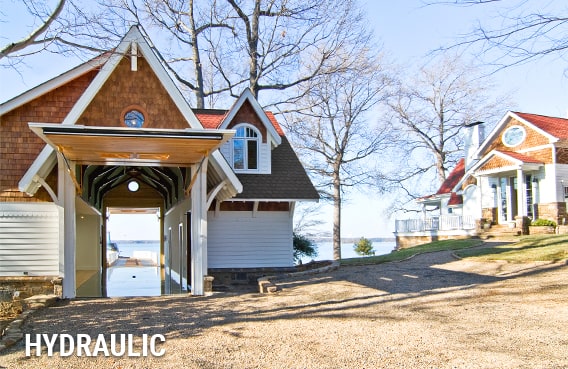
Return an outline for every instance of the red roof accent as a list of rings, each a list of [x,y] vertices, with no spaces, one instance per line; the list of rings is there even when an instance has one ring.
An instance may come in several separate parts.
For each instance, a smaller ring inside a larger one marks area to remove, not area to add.
[[[514,159],[522,161],[524,163],[528,163],[543,164],[543,162],[536,159],[532,157],[522,154],[516,152],[504,151],[497,151],[499,152],[510,157],[514,158]]]
[[[212,111],[207,113],[201,112],[195,112],[196,117],[200,121],[204,128],[209,129],[215,129],[219,127],[224,118],[227,114],[227,111],[222,112]]]
[[[525,113],[517,112],[513,112],[518,116],[527,121],[546,132],[557,138],[562,139],[568,139],[568,119],[562,118],[545,116],[534,114]]]
[[[284,136],[285,135],[281,127],[273,113],[269,111],[265,111],[266,114],[269,119],[273,125],[277,132],[280,136]]]
[[[219,127],[228,113],[228,111],[222,110],[195,109],[194,113],[197,118],[206,129],[215,129]],[[265,113],[277,132],[281,136],[285,136],[284,132],[273,113],[269,111],[265,111]]]
[[[448,206],[455,206],[462,205],[463,203],[463,196],[461,195],[459,195],[454,192],[452,192],[450,196],[450,198],[448,202]]]
[[[458,162],[456,166],[448,176],[442,184],[439,189],[436,193],[436,195],[451,193],[453,189],[463,177],[465,174],[465,161],[462,157]]]

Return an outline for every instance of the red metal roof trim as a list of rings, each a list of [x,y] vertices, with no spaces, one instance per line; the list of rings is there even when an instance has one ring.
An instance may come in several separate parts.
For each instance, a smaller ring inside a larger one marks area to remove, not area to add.
[[[498,151],[501,153],[505,155],[521,161],[524,163],[544,164],[543,162],[536,159],[532,157],[522,154],[516,152],[504,151]]]
[[[534,114],[525,113],[517,112],[513,112],[518,116],[527,121],[546,132],[560,139],[568,139],[568,119],[555,117],[545,116]]]
[[[206,129],[216,129],[220,126],[224,119],[227,115],[228,111],[222,110],[194,109],[194,113],[197,118]],[[284,132],[273,113],[269,111],[265,111],[265,113],[277,132],[281,136],[285,136]]]
[[[450,196],[450,198],[448,202],[448,206],[458,206],[463,204],[463,196],[461,195],[459,195],[454,192],[452,192]]]
[[[445,194],[452,192],[453,188],[458,184],[465,174],[465,159],[462,158],[457,164],[456,166],[448,176],[442,184],[436,193],[436,195]]]

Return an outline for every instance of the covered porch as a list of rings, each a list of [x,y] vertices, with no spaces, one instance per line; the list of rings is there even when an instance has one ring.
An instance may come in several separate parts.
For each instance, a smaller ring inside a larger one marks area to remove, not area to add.
[[[240,183],[231,171],[225,169],[216,149],[234,135],[231,130],[157,129],[91,127],[55,124],[31,123],[30,128],[49,145],[34,164],[28,187],[41,185],[47,189],[60,211],[60,273],[63,278],[61,295],[66,298],[77,297],[78,267],[88,258],[99,260],[96,272],[101,286],[106,279],[106,243],[105,228],[107,209],[111,207],[150,207],[159,209],[161,229],[160,244],[160,262],[165,285],[180,284],[195,295],[204,295],[204,278],[207,274],[207,210],[213,199],[223,200],[232,197],[241,190]],[[51,188],[40,173],[49,173],[57,163],[57,191]],[[137,182],[135,191],[128,185]]]

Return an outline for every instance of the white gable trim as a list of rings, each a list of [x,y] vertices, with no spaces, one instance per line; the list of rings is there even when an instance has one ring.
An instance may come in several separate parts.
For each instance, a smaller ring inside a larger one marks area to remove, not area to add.
[[[521,160],[515,158],[504,153],[494,150],[490,151],[484,158],[474,165],[466,174],[475,173],[476,175],[497,173],[502,172],[521,169],[526,170],[537,170],[545,164],[531,163],[526,163]],[[499,157],[508,161],[512,164],[509,166],[482,171],[478,169],[486,163],[495,156]]]
[[[541,134],[549,139],[551,143],[557,142],[558,138],[543,130],[536,126],[530,122],[520,117],[512,111],[508,111],[502,119],[498,123],[477,150],[474,157],[479,157],[480,153],[484,151],[498,136],[502,130],[505,125],[508,124],[511,119],[515,119]]]
[[[529,121],[522,118],[513,112],[510,112],[511,117],[512,116],[517,120],[525,124],[549,139],[551,143],[558,141],[558,138],[543,130],[535,125]]]
[[[139,50],[146,59],[152,70],[156,75],[186,120],[191,128],[204,128],[194,114],[181,93],[168,74],[150,45],[138,26],[132,26],[130,30],[124,37],[107,62],[72,109],[63,122],[63,124],[73,125],[80,117],[107,80],[125,55],[130,52],[133,43],[137,44]]]
[[[281,138],[270,120],[254,96],[249,88],[246,88],[240,96],[238,100],[235,102],[222,122],[219,127],[221,129],[226,129],[229,124],[233,119],[241,108],[245,101],[249,101],[257,115],[266,128],[269,135],[270,141],[274,142],[276,146],[281,145]]]
[[[154,51],[153,46],[149,44],[149,39],[138,26],[133,26],[125,36],[111,56],[102,60],[105,62],[100,71],[83,94],[78,100],[65,119],[62,124],[74,125],[115,69],[126,53],[130,52],[133,42],[137,44],[138,51],[144,56],[152,69],[192,129],[204,129],[179,90],[161,63],[159,58]],[[19,182],[19,190],[28,194],[33,195],[41,185],[33,179],[37,175],[44,179],[53,168],[56,162],[56,157],[52,148],[46,145]],[[213,161],[232,185],[236,193],[230,192],[231,197],[242,191],[242,185],[231,168],[217,149],[212,155]],[[65,72],[65,78],[58,80],[59,86],[73,79]],[[21,101],[20,105],[26,103]]]
[[[0,105],[0,116],[5,114],[49,92],[54,90],[79,77],[103,65],[108,59],[108,55],[101,55],[60,75],[29,90],[15,97]]]

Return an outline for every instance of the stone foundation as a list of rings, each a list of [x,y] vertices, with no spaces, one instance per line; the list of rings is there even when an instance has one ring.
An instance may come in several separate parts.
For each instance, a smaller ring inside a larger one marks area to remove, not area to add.
[[[498,209],[496,208],[483,208],[482,211],[482,218],[486,220],[488,222],[492,224],[497,224],[498,214]]]
[[[58,277],[46,277],[24,276],[16,276],[14,277],[0,277],[0,289],[15,291],[18,291],[21,299],[25,299],[37,295],[55,295],[61,297],[62,295],[62,278]]]
[[[453,239],[467,239],[473,236],[469,234],[458,234],[460,235],[452,234],[441,234],[437,235],[433,234],[428,235],[418,235],[412,236],[410,235],[406,236],[400,235],[396,235],[396,249],[398,250],[412,247],[437,241]]]
[[[537,219],[546,219],[551,220],[555,222],[559,225],[564,225],[568,224],[568,218],[566,206],[566,202],[558,202],[556,203],[538,204],[537,209]]]
[[[556,234],[556,228],[551,226],[530,226],[529,229],[529,233],[530,235],[543,234]]]
[[[217,286],[222,285],[226,286],[237,285],[257,285],[259,278],[271,275],[275,275],[285,273],[289,273],[297,271],[296,267],[285,267],[283,268],[209,268],[208,273],[209,275],[214,277],[213,284],[213,289]]]

